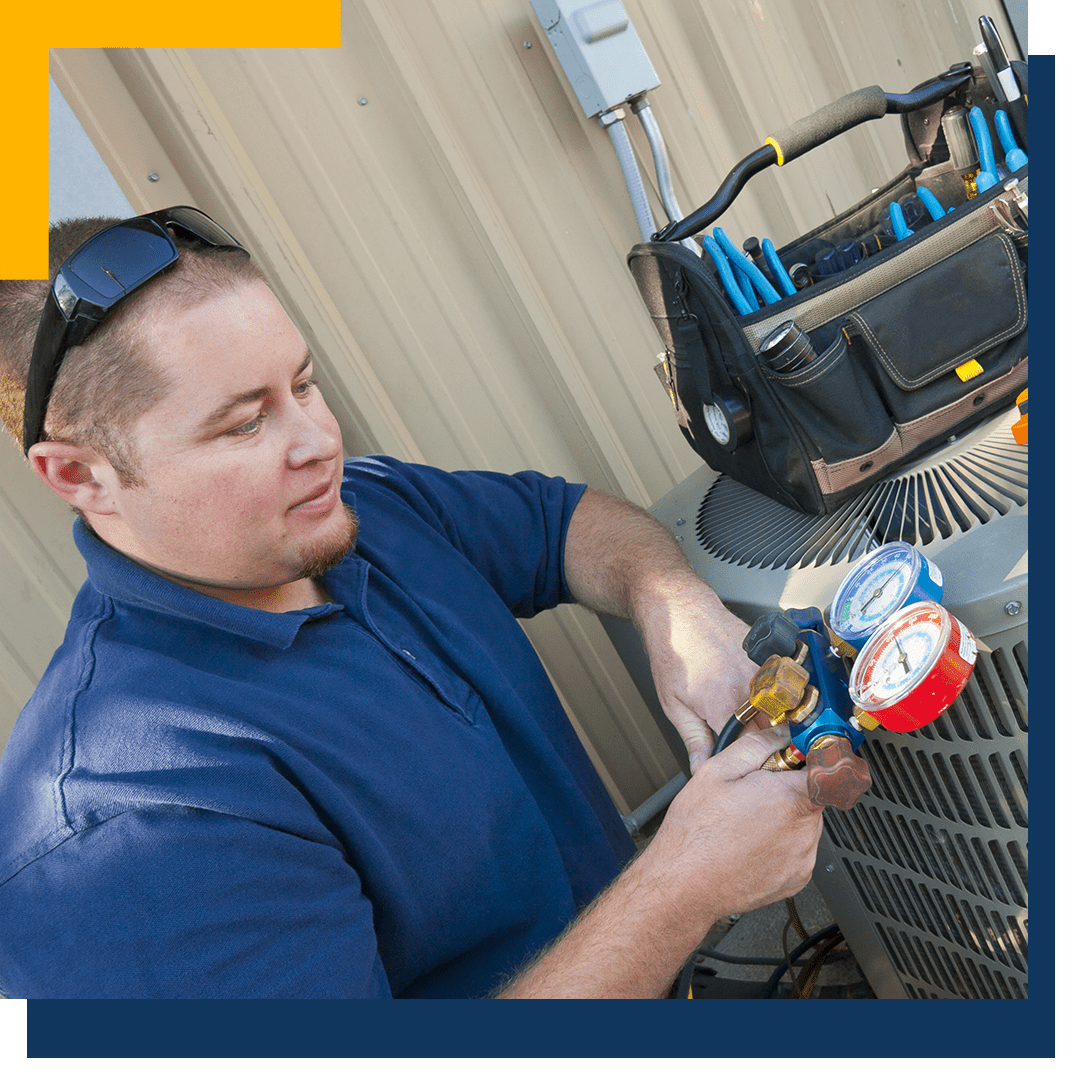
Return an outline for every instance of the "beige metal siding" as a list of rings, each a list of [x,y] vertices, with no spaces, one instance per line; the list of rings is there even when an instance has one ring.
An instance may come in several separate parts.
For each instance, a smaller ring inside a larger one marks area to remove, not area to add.
[[[344,0],[341,50],[55,50],[53,76],[136,209],[191,201],[219,217],[250,245],[321,361],[322,386],[340,418],[350,453],[378,451],[455,468],[538,469],[582,479],[648,506],[697,467],[651,368],[659,345],[624,263],[639,234],[607,133],[582,113],[526,0]],[[850,0],[627,0],[626,6],[662,81],[649,97],[671,153],[676,190],[684,212],[707,199],[736,160],[761,144],[769,132],[862,85],[902,92],[971,54],[979,13],[990,12],[1007,29],[999,4],[966,0],[885,3]],[[625,807],[639,803],[674,774],[676,763],[596,620],[570,609],[535,619],[529,630],[599,767]],[[890,117],[752,182],[723,221],[733,236],[768,235],[779,245],[855,201],[905,164],[898,119]],[[46,662],[75,579],[67,553],[49,570],[52,520],[7,536],[23,563],[4,587],[46,613],[32,641],[4,641],[0,735]],[[34,489],[9,494],[15,516],[48,500]],[[652,174],[648,146],[634,121],[630,128],[647,176]]]

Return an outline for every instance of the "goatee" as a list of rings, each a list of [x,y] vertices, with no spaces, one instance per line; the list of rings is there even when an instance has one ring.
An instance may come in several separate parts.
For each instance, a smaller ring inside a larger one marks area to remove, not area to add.
[[[332,536],[325,539],[317,546],[313,544],[310,551],[303,553],[301,578],[317,578],[336,565],[354,550],[358,528],[358,520],[351,506],[342,502],[342,507],[345,513],[341,523],[341,528]]]

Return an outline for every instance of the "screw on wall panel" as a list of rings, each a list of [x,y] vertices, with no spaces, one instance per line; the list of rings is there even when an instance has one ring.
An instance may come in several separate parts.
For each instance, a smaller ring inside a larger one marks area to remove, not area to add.
[[[680,535],[676,535],[675,540],[680,544],[684,542],[684,538]]]
[[[359,97],[357,100],[358,105],[365,106],[369,101],[364,97]]]
[[[148,174],[148,180],[151,182],[158,182],[160,178],[157,173],[152,172]]]
[[[681,517],[676,520],[676,526],[682,527],[686,523],[684,518]]]
[[[828,874],[834,872],[834,867],[831,863],[825,866],[825,870]]]
[[[1017,601],[1011,601],[1005,605],[1004,610],[1007,615],[1012,616],[1018,615],[1022,609],[1022,604]]]
[[[523,47],[526,49],[532,49],[532,42],[527,40],[523,42]]]

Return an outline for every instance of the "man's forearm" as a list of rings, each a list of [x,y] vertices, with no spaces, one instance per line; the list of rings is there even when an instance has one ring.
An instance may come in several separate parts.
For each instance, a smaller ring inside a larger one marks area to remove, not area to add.
[[[672,534],[646,511],[590,487],[582,497],[569,524],[564,557],[564,568],[572,593],[577,601],[592,610],[633,620],[641,593],[655,582],[695,578],[694,573]]]
[[[688,957],[704,938],[713,921],[699,908],[679,897],[676,883],[665,880],[653,864],[657,861],[646,849],[566,930],[497,996],[509,998],[658,998],[666,995]]]
[[[586,490],[569,524],[564,556],[565,575],[576,600],[594,610],[631,619],[639,631],[649,657],[652,675],[660,702],[686,745],[692,773],[701,767],[711,751],[717,733],[746,698],[749,681],[755,670],[740,646],[749,627],[729,611],[709,585],[694,572],[672,534],[645,511],[598,491]]]

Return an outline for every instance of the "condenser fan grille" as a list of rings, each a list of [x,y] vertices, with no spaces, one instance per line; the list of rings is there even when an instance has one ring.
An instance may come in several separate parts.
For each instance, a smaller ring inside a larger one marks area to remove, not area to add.
[[[1027,996],[1028,894],[1027,853],[1027,647],[1025,643],[978,655],[975,676],[943,717],[912,734],[896,735],[878,728],[859,750],[870,765],[874,785],[849,812],[825,811],[825,829],[841,866],[907,994],[911,998],[1023,998]]]
[[[707,552],[730,563],[764,569],[788,569],[836,564],[853,560],[884,543],[899,540],[919,546],[969,530],[1026,503],[1028,495],[1027,447],[1017,445],[1006,423],[973,443],[940,453],[901,474],[877,484],[829,516],[820,517],[791,510],[721,474],[702,499],[697,522],[698,541]]]

